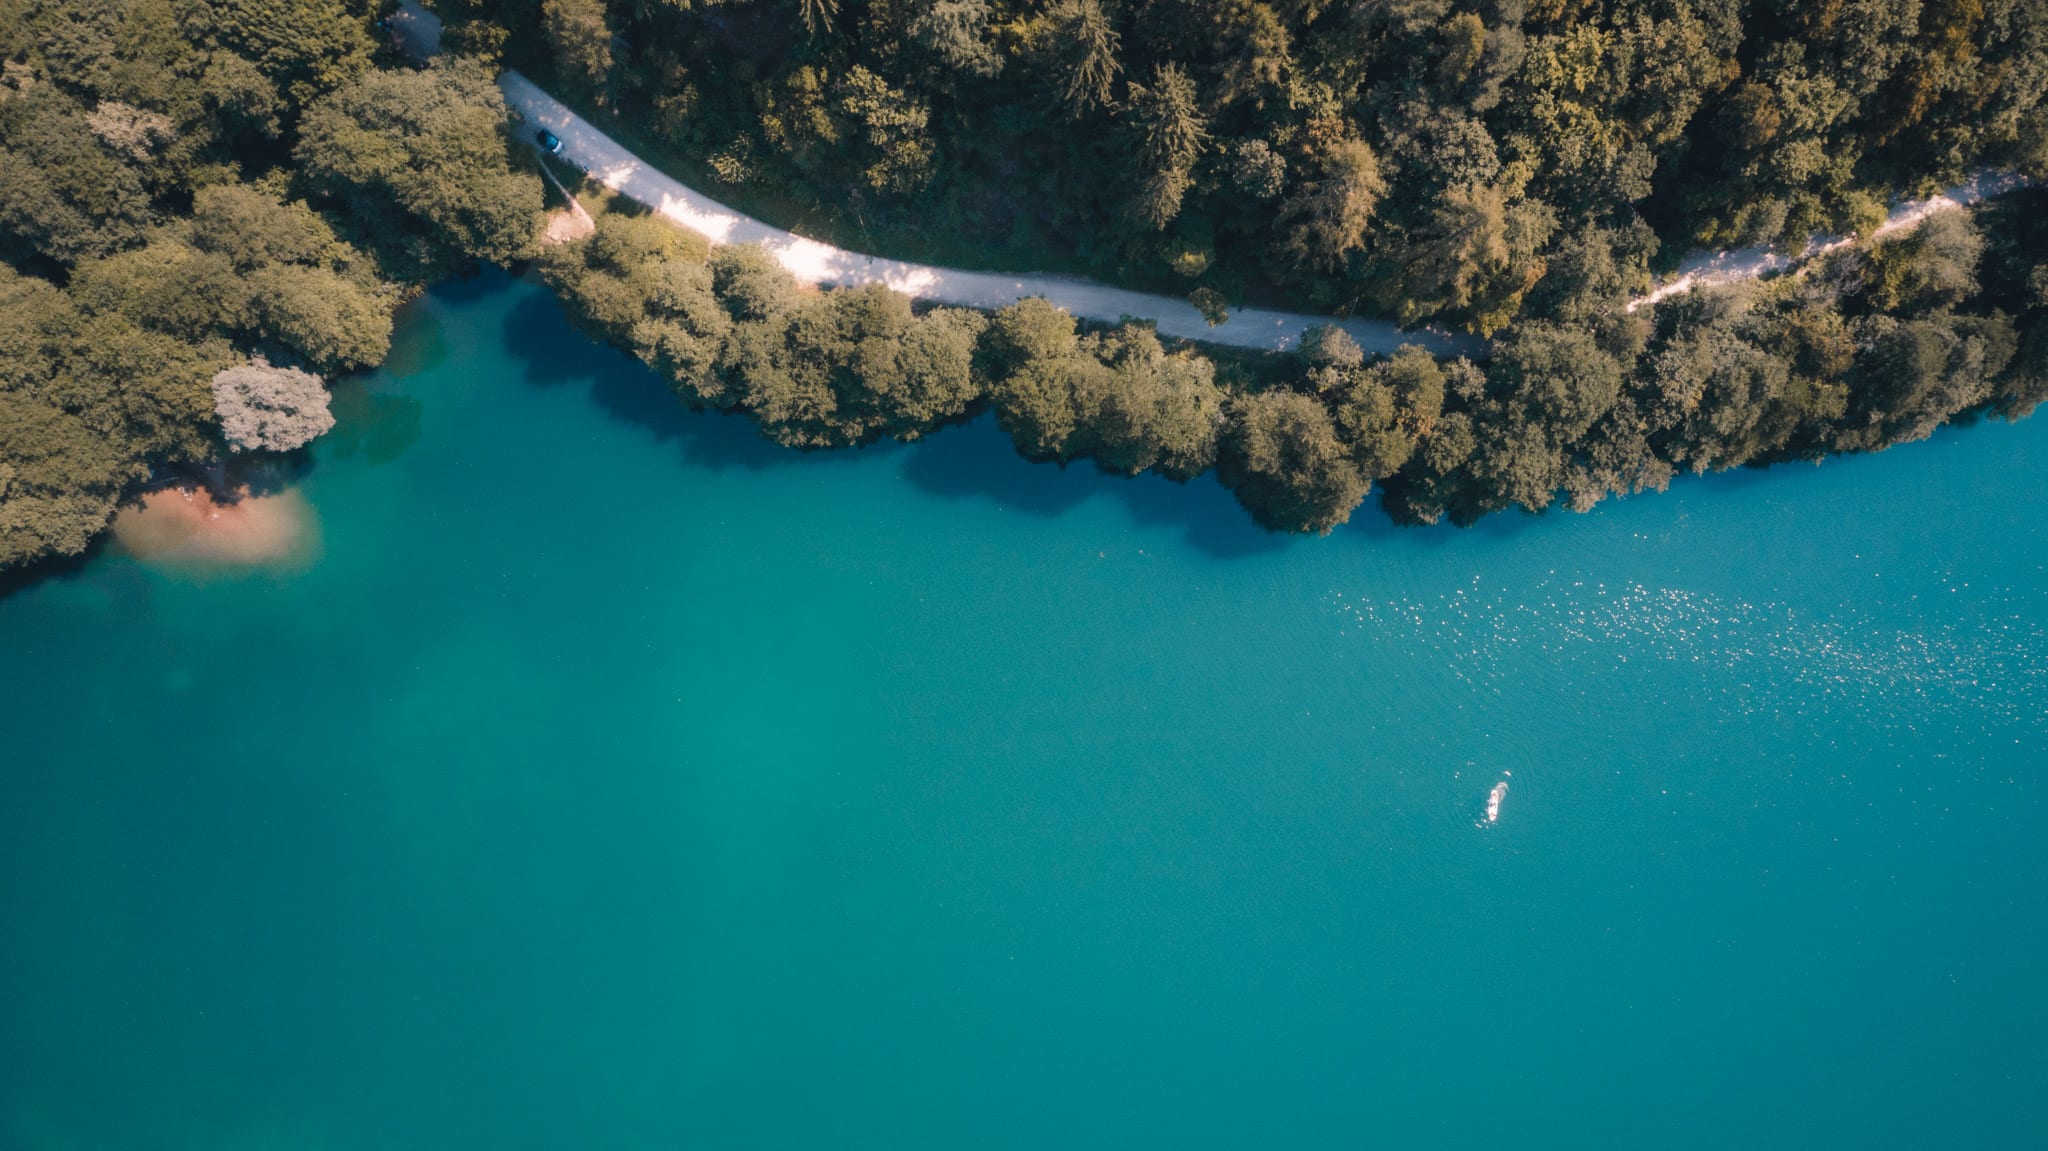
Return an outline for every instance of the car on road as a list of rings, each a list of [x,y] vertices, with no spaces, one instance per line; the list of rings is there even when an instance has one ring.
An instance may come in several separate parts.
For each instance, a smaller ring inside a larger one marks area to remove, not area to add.
[[[539,146],[548,153],[554,155],[561,155],[564,145],[558,136],[544,128],[538,131],[536,137]]]

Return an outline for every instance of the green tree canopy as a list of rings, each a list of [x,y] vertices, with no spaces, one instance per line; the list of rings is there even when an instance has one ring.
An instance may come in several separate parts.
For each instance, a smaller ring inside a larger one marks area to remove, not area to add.
[[[1246,395],[1236,402],[1219,462],[1219,474],[1262,525],[1281,530],[1326,533],[1349,519],[1369,487],[1324,405],[1312,397],[1289,391],[1273,391]]]
[[[304,117],[295,156],[307,185],[347,210],[360,234],[396,267],[425,268],[463,259],[506,264],[535,255],[541,224],[542,184],[528,165],[514,165],[505,103],[487,71],[473,60],[441,61],[420,71],[370,73],[314,103]]]

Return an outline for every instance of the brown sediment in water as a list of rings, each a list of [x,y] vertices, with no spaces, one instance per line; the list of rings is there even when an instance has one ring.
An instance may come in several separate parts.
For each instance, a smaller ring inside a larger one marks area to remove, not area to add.
[[[147,563],[202,568],[297,565],[313,557],[319,545],[317,523],[309,503],[296,489],[269,495],[243,495],[225,501],[217,498],[201,485],[164,488],[147,494],[118,513],[113,528],[114,540],[131,555]]]

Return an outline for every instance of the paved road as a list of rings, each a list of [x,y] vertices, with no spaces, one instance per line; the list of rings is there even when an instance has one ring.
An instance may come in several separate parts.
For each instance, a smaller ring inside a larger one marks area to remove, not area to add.
[[[607,187],[721,243],[758,243],[769,249],[799,279],[820,285],[843,286],[879,283],[916,298],[990,310],[1038,295],[1079,317],[1112,323],[1126,316],[1153,320],[1163,335],[1247,348],[1283,349],[1294,345],[1308,327],[1339,323],[1369,352],[1390,352],[1410,342],[1440,353],[1483,353],[1483,341],[1439,331],[1402,331],[1390,322],[1326,317],[1255,309],[1233,310],[1225,324],[1209,326],[1199,311],[1184,300],[1124,290],[1073,277],[1033,274],[1017,275],[944,268],[870,256],[802,237],[748,216],[686,186],[649,165],[520,74],[507,71],[499,81],[507,100],[531,128],[545,127],[563,140],[562,154]]]
[[[1074,277],[1038,274],[1016,275],[945,268],[868,256],[796,235],[748,216],[686,186],[648,164],[517,72],[507,71],[499,83],[511,107],[533,128],[546,127],[563,140],[563,155],[608,187],[710,237],[714,243],[760,243],[803,281],[832,287],[879,283],[919,299],[992,310],[1028,296],[1041,296],[1078,317],[1110,323],[1126,317],[1152,319],[1164,335],[1248,348],[1278,350],[1294,346],[1307,328],[1329,323],[1341,325],[1368,352],[1389,352],[1411,342],[1441,354],[1484,355],[1487,344],[1480,338],[1427,329],[1403,331],[1387,321],[1343,319],[1257,309],[1234,310],[1226,323],[1213,327],[1185,300],[1124,290]],[[1840,237],[1817,237],[1796,257],[1770,247],[1696,253],[1683,262],[1672,279],[1630,304],[1630,310],[1690,290],[1778,273],[1851,241]],[[2028,183],[2015,175],[1983,174],[1935,199],[1898,204],[1878,232],[1880,236],[1911,229],[1934,212],[2003,194]],[[414,0],[405,0],[391,25],[402,48],[422,61],[439,50],[441,22]]]
[[[418,61],[424,61],[440,52],[442,22],[436,15],[422,7],[418,0],[402,0],[400,8],[389,17],[391,33],[399,48]]]

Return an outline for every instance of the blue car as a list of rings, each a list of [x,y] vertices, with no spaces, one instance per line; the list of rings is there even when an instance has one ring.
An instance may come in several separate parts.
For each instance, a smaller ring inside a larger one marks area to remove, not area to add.
[[[563,148],[563,143],[557,136],[547,129],[540,129],[536,138],[541,148],[550,154],[560,155]]]

